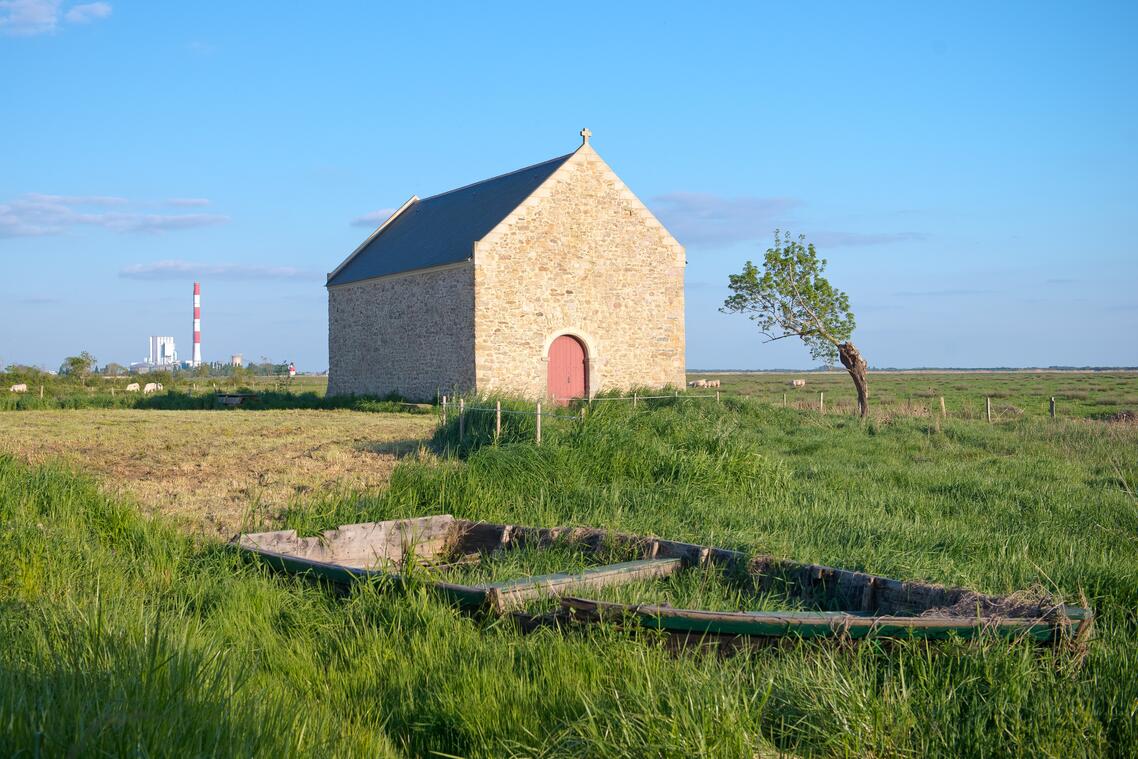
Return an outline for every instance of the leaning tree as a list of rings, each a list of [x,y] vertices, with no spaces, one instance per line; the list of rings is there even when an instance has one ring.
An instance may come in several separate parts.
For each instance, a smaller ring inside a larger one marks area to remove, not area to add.
[[[807,243],[803,235],[794,241],[788,232],[782,236],[776,230],[774,247],[767,250],[761,270],[748,260],[741,274],[729,275],[729,287],[732,293],[724,302],[721,312],[744,314],[757,324],[767,342],[798,336],[809,349],[813,358],[832,365],[837,357],[849,373],[856,388],[860,415],[864,418],[868,412],[867,364],[849,338],[856,324],[846,294],[832,286],[823,275],[827,260],[819,258],[812,243]]]

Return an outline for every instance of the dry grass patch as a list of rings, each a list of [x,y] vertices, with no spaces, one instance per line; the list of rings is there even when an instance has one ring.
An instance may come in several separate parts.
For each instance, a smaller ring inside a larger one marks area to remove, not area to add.
[[[58,458],[99,477],[110,491],[134,497],[149,512],[173,516],[193,530],[228,538],[246,524],[271,525],[290,500],[318,491],[370,489],[385,485],[398,457],[417,450],[419,441],[431,434],[435,417],[343,411],[256,411],[64,410],[0,414],[0,450],[34,463]]]

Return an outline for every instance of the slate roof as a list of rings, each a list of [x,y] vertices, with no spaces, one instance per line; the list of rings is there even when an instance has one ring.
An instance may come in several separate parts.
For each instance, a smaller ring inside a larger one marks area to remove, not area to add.
[[[424,199],[414,201],[360,248],[326,283],[331,286],[418,269],[463,261],[473,256],[473,243],[481,239],[516,208],[573,154],[571,153],[535,165]]]

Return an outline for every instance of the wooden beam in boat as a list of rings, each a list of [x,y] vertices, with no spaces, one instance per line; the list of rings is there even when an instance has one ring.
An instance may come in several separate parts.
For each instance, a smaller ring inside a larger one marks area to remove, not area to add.
[[[989,631],[1006,636],[1048,641],[1064,634],[1074,635],[1086,617],[1084,609],[1065,606],[1065,616],[1056,619],[933,615],[927,616],[876,616],[864,613],[779,611],[775,612],[723,612],[679,609],[650,605],[632,605],[568,597],[561,598],[562,607],[576,619],[587,621],[616,621],[633,617],[641,626],[675,633],[745,635],[772,637],[795,635],[802,637],[815,637],[847,635],[852,638],[881,637],[906,638],[943,638],[954,634],[968,639]]]
[[[589,568],[580,572],[565,572],[506,581],[487,585],[487,601],[490,608],[499,613],[524,605],[527,601],[548,596],[559,596],[564,592],[586,588],[599,588],[668,576],[683,568],[685,562],[680,558],[670,558],[639,560]]]

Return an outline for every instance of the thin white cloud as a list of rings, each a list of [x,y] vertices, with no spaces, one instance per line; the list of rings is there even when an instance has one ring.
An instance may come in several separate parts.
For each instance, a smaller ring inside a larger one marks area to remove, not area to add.
[[[652,209],[670,231],[682,244],[698,246],[726,245],[768,238],[787,212],[802,205],[801,200],[785,197],[724,197],[710,193],[674,192],[652,198]]]
[[[33,36],[55,32],[62,23],[71,24],[84,24],[109,17],[112,12],[112,6],[106,2],[95,2],[74,4],[64,8],[61,0],[0,0],[0,33],[10,36]]]
[[[190,53],[201,56],[208,56],[213,54],[216,50],[215,46],[210,43],[198,40],[187,42],[186,48]]]
[[[788,197],[724,197],[709,193],[675,192],[652,198],[652,209],[682,244],[697,247],[713,247],[752,242],[768,243],[777,227],[794,229],[797,225],[788,219],[792,211],[804,205],[800,200]],[[862,233],[858,232],[823,231],[807,235],[807,239],[822,248],[882,245],[927,239],[926,234],[915,232]]]
[[[163,260],[150,263],[129,265],[120,270],[119,277],[127,279],[150,280],[177,280],[192,277],[211,278],[217,280],[251,281],[258,280],[311,280],[321,278],[319,273],[292,267],[278,267],[229,263],[213,264],[180,260]]]
[[[129,213],[110,213],[100,215],[91,222],[111,230],[121,232],[158,232],[187,229],[223,224],[229,222],[229,217],[217,214],[151,214]]]
[[[982,295],[996,294],[1000,291],[989,289],[957,288],[946,288],[944,289],[918,290],[907,290],[894,292],[894,296],[903,297],[917,297],[921,298],[936,297],[962,297]]]
[[[820,232],[810,235],[806,238],[820,248],[871,246],[913,241],[922,241],[928,238],[924,233],[911,232],[889,233]]]
[[[92,2],[74,5],[67,10],[64,15],[64,20],[69,23],[87,23],[111,16],[112,8],[110,4],[106,2]]]
[[[174,214],[142,212],[137,208],[148,204],[135,203],[117,196],[73,196],[33,193],[29,193],[9,201],[0,203],[0,238],[9,237],[58,235],[81,226],[94,226],[117,232],[160,232],[216,225],[228,222],[230,218],[221,214],[200,213]],[[209,201],[195,202],[191,205],[203,205]]]
[[[179,207],[202,207],[210,205],[210,201],[208,199],[200,198],[170,198],[165,201],[167,205]]]
[[[129,204],[129,199],[116,196],[72,196],[36,193],[27,193],[23,197],[31,202],[42,204],[50,204],[88,206],[121,206]]]
[[[392,208],[382,208],[364,214],[355,218],[350,222],[352,226],[373,227],[377,227],[389,218],[398,209]]]

